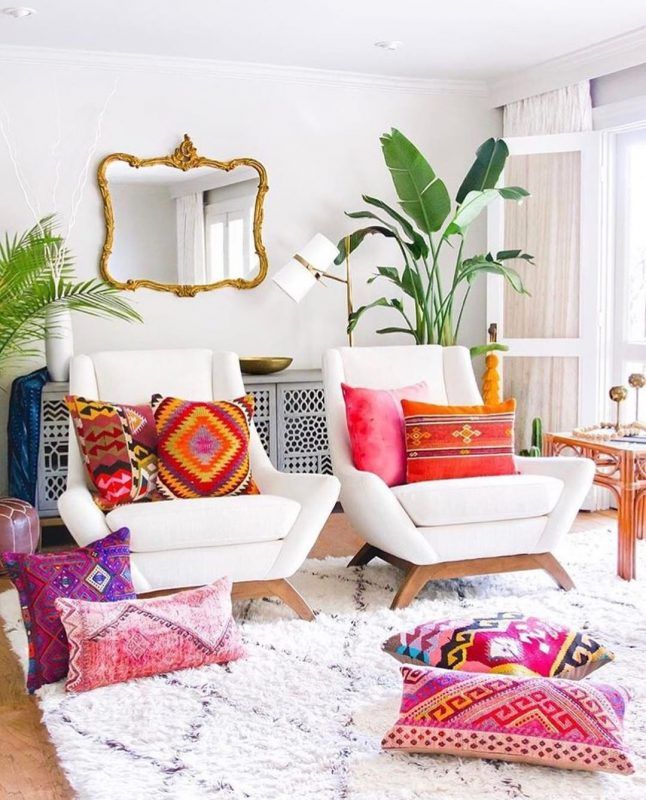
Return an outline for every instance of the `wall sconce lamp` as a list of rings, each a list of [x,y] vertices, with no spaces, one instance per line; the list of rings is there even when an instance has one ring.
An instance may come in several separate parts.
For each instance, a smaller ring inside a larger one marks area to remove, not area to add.
[[[333,275],[327,271],[339,254],[337,246],[320,233],[314,236],[299,252],[295,254],[283,268],[273,277],[273,281],[295,302],[300,302],[316,283],[324,284],[326,279],[345,284],[348,317],[353,312],[352,301],[352,288],[348,254],[349,248],[349,237],[346,237],[346,278]],[[352,332],[348,332],[349,346],[353,344]]]

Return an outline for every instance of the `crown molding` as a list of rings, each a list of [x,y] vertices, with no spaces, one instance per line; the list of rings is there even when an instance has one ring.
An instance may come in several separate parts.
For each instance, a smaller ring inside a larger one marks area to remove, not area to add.
[[[285,83],[395,92],[422,95],[457,95],[479,97],[487,97],[487,84],[483,81],[423,78],[379,75],[299,67],[291,67],[266,64],[138,54],[0,45],[0,63],[100,69],[110,71],[172,74],[189,76],[249,80],[261,80]]]
[[[642,64],[646,61],[646,27],[642,27],[621,35],[542,63],[489,83],[489,95],[492,106],[496,107],[531,96],[549,91],[587,79],[591,79]]]
[[[593,108],[592,112],[594,129],[597,130],[604,130],[626,126],[630,127],[636,123],[642,123],[646,117],[646,95],[642,95]]]

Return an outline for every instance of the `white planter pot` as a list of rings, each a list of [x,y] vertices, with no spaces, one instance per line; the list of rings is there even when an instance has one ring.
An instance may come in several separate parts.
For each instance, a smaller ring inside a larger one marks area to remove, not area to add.
[[[69,378],[69,363],[73,353],[73,336],[71,315],[68,309],[51,308],[46,311],[46,332],[45,347],[46,363],[50,379],[57,382],[66,382]]]

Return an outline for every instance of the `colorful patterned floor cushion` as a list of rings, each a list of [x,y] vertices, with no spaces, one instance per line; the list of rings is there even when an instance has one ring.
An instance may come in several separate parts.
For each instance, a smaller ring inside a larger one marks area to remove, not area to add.
[[[445,406],[402,400],[405,423],[407,459],[407,483],[422,481],[513,474],[517,471],[513,460],[515,399],[511,399],[499,404],[487,406]]]
[[[19,594],[22,613],[29,643],[29,661],[27,687],[30,693],[45,684],[55,682],[66,676],[68,669],[68,643],[55,603],[58,598],[69,597],[92,601],[118,601],[135,597],[130,572],[129,530],[123,528],[85,547],[61,552],[37,554],[3,553],[1,557]]]
[[[87,472],[97,492],[95,501],[103,511],[108,511],[121,504],[135,502],[142,499],[151,499],[155,496],[157,469],[156,447],[157,443],[157,434],[151,407],[147,405],[135,406],[114,404],[96,400],[87,400],[81,397],[69,396],[64,399],[70,412]]]
[[[404,420],[401,402],[403,398],[410,400],[425,400],[428,396],[428,386],[425,381],[413,385],[391,390],[384,390],[353,387],[341,384],[345,404],[348,432],[354,466],[358,469],[376,474],[389,486],[402,485],[406,480],[406,451],[404,433]]]
[[[587,633],[516,612],[500,612],[492,616],[458,620],[449,619],[425,623],[409,631],[394,635],[384,642],[383,649],[401,662],[461,671],[565,678],[579,680],[614,659],[614,655]]]
[[[128,600],[108,605],[60,598],[56,604],[70,644],[69,672],[66,689],[78,692],[129,680],[191,667],[228,662],[242,657],[245,653],[238,628],[232,616],[231,580],[223,578],[210,585],[165,596],[146,599]]]
[[[257,494],[258,490],[252,478],[249,457],[250,427],[254,411],[254,395],[247,395],[232,401],[193,402],[155,394],[152,401],[158,436],[159,490],[167,499],[211,497],[246,494]]]
[[[444,754],[537,764],[559,768],[631,774],[634,768],[622,738],[624,716],[627,698],[622,690],[601,684],[499,675],[457,672],[430,668],[402,666],[404,685],[399,719],[383,738],[382,745],[385,749],[421,753]]]

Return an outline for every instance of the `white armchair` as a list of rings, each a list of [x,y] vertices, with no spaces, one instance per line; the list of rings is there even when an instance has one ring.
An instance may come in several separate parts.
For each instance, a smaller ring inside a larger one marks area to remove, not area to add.
[[[417,346],[342,348],[327,351],[323,363],[328,431],[334,473],[341,482],[341,504],[352,525],[367,542],[349,565],[364,565],[377,556],[406,570],[406,577],[392,603],[393,609],[407,606],[429,580],[519,570],[542,569],[548,572],[562,589],[573,588],[573,582],[552,553],[561,536],[568,531],[593,480],[593,462],[580,458],[516,458],[519,474],[513,475],[421,482],[389,488],[377,475],[355,469],[352,462],[341,383],[368,388],[397,388],[425,380],[429,387],[429,401],[440,404],[465,405],[482,403],[466,347]]]
[[[67,489],[59,499],[59,510],[63,521],[78,544],[83,546],[124,526],[130,529],[131,565],[135,591],[142,593],[201,585],[228,574],[234,583],[233,595],[237,599],[277,595],[305,619],[312,619],[312,610],[287,580],[302,564],[335,504],[339,493],[339,481],[333,476],[279,473],[270,463],[256,431],[252,430],[250,453],[252,474],[262,494],[256,495],[126,504],[105,514],[95,505],[87,484],[81,453],[71,430]],[[143,404],[155,393],[201,401],[237,398],[245,393],[236,354],[200,349],[176,350],[103,352],[73,357],[70,372],[70,393],[90,399],[103,399],[116,403]]]

